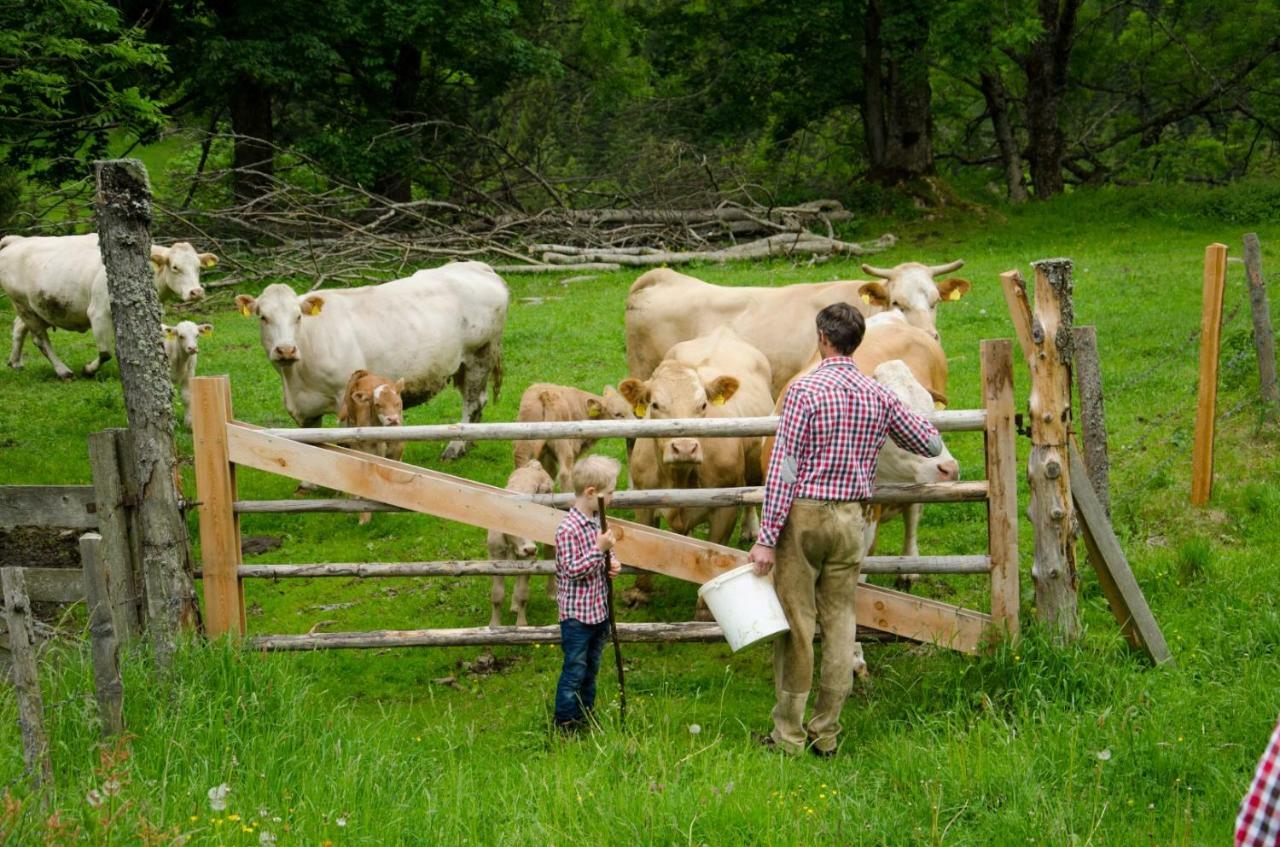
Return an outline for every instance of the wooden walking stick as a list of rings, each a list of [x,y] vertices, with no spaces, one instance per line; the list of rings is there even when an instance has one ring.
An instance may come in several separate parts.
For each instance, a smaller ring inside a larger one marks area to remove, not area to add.
[[[606,574],[606,588],[609,626],[615,657],[619,688],[620,726],[625,727],[626,700],[624,667],[621,653],[615,614],[613,594],[613,580],[608,574],[611,564],[611,550],[605,550],[604,555],[604,562]],[[598,510],[602,532],[608,531],[607,519],[603,497],[598,497]]]

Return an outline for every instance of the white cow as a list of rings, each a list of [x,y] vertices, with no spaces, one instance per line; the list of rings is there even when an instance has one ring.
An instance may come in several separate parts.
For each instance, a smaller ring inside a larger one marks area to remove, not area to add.
[[[485,403],[485,389],[492,375],[492,393],[496,399],[501,383],[501,344],[509,298],[506,284],[486,263],[462,262],[420,271],[407,278],[367,287],[316,292],[300,296],[285,284],[270,284],[258,298],[241,294],[235,300],[244,316],[259,316],[262,346],[282,379],[285,408],[301,427],[318,427],[324,414],[336,411],[350,374],[362,368],[391,380],[404,379],[403,399],[405,408],[426,402],[452,380],[463,396],[463,422],[478,422]],[[443,452],[446,460],[462,455],[468,444],[454,441]]]
[[[96,234],[54,237],[25,237],[13,235],[0,239],[0,286],[10,298],[17,313],[13,326],[13,345],[8,365],[16,370],[22,368],[23,346],[28,333],[62,379],[71,379],[74,373],[58,358],[47,338],[49,328],[81,332],[92,330],[98,355],[83,367],[85,376],[92,376],[114,353],[114,336],[106,274]],[[152,244],[150,257],[155,273],[156,288],[163,299],[194,300],[204,297],[199,271],[216,266],[217,258],[213,253],[197,253],[189,243],[180,242],[168,247]]]
[[[196,369],[199,336],[212,334],[213,326],[207,323],[197,325],[191,321],[182,321],[173,326],[161,324],[164,335],[164,348],[169,365],[171,382],[180,394],[184,409],[184,425],[191,428],[190,387],[190,379],[195,375]]]

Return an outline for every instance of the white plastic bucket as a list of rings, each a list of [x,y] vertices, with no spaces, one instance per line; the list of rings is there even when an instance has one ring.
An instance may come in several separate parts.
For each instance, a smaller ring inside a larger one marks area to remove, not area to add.
[[[702,585],[698,591],[722,629],[731,649],[735,652],[742,648],[789,630],[789,626],[771,581],[754,573],[752,564],[746,564],[721,574]]]

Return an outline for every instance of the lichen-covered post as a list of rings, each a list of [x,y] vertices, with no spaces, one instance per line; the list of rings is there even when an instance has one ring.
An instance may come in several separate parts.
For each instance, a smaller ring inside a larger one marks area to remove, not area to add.
[[[195,621],[195,595],[193,581],[183,568],[186,537],[173,474],[176,462],[173,434],[172,390],[163,349],[160,306],[150,259],[151,194],[145,168],[137,159],[96,162],[97,210],[100,249],[106,270],[122,385],[139,487],[138,515],[142,538],[142,568],[147,585],[148,621],[161,667],[167,667],[178,628]]]
[[[1248,282],[1253,324],[1253,335],[1259,366],[1261,399],[1263,403],[1263,415],[1270,420],[1276,420],[1280,415],[1280,385],[1278,385],[1274,341],[1265,281],[1261,264],[1260,242],[1255,232],[1244,235],[1244,259]]]
[[[1070,371],[1073,347],[1072,264],[1068,258],[1035,261],[1035,307],[1031,329],[1032,342],[1030,412],[1032,446],[1028,464],[1030,499],[1028,514],[1034,530],[1034,561],[1032,570],[1038,617],[1055,628],[1063,640],[1074,640],[1079,633],[1073,504],[1070,492],[1068,442],[1071,412]]]
[[[0,589],[3,595],[13,665],[12,678],[17,697],[18,713],[26,772],[32,777],[38,786],[53,787],[53,772],[48,739],[43,720],[44,706],[38,676],[35,639],[30,606],[23,570],[17,567],[0,568]]]

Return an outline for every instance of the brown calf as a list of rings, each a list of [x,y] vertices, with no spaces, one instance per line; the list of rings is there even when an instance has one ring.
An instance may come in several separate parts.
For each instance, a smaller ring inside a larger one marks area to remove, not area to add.
[[[404,380],[400,379],[394,382],[362,369],[351,374],[339,404],[338,417],[342,425],[356,427],[397,427],[403,425],[403,402],[401,394],[404,388]],[[356,447],[359,451],[399,461],[403,454],[404,443],[400,441],[364,442]],[[371,518],[368,512],[360,513],[359,524],[367,524]]]

